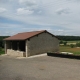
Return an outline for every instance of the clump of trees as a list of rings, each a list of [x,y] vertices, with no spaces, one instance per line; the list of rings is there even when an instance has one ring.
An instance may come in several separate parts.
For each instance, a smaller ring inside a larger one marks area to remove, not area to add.
[[[64,44],[65,47],[67,45],[67,41],[65,41],[61,40],[60,43],[60,44]]]
[[[0,47],[2,47],[3,49],[4,45],[4,41],[0,40]]]
[[[0,47],[3,48],[4,48],[4,43],[3,39],[8,37],[10,36],[0,36]]]

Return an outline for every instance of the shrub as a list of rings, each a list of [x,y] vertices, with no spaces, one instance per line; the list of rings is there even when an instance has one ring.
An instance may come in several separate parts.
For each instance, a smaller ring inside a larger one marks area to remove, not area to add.
[[[80,47],[80,42],[78,42],[77,44],[76,42],[76,47]]]
[[[61,44],[65,43],[61,40],[60,43]]]
[[[71,48],[74,48],[76,46],[74,44],[70,44]]]
[[[0,47],[0,51],[2,51],[2,47]]]
[[[67,45],[67,41],[64,41],[64,45],[66,46]]]

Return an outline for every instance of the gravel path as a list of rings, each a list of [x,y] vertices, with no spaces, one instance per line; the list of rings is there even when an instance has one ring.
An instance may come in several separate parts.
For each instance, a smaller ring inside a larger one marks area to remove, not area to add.
[[[17,58],[6,56],[0,56],[0,80],[80,80],[80,60],[73,59],[61,58],[54,57],[44,56],[37,57],[31,58],[21,58],[23,59]]]

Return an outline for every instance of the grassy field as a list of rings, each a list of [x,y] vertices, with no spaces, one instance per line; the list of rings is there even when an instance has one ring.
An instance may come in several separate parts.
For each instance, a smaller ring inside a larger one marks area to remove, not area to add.
[[[80,48],[75,47],[73,48],[69,47],[71,46],[60,46],[60,52],[70,52],[76,55],[76,54],[79,55],[80,55]]]

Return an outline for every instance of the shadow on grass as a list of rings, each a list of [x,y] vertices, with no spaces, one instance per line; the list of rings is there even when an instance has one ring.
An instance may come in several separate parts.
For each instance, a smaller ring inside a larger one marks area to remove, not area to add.
[[[76,59],[80,60],[80,55],[70,55],[66,54],[54,53],[47,53],[48,56],[55,57],[68,58],[72,59]]]

